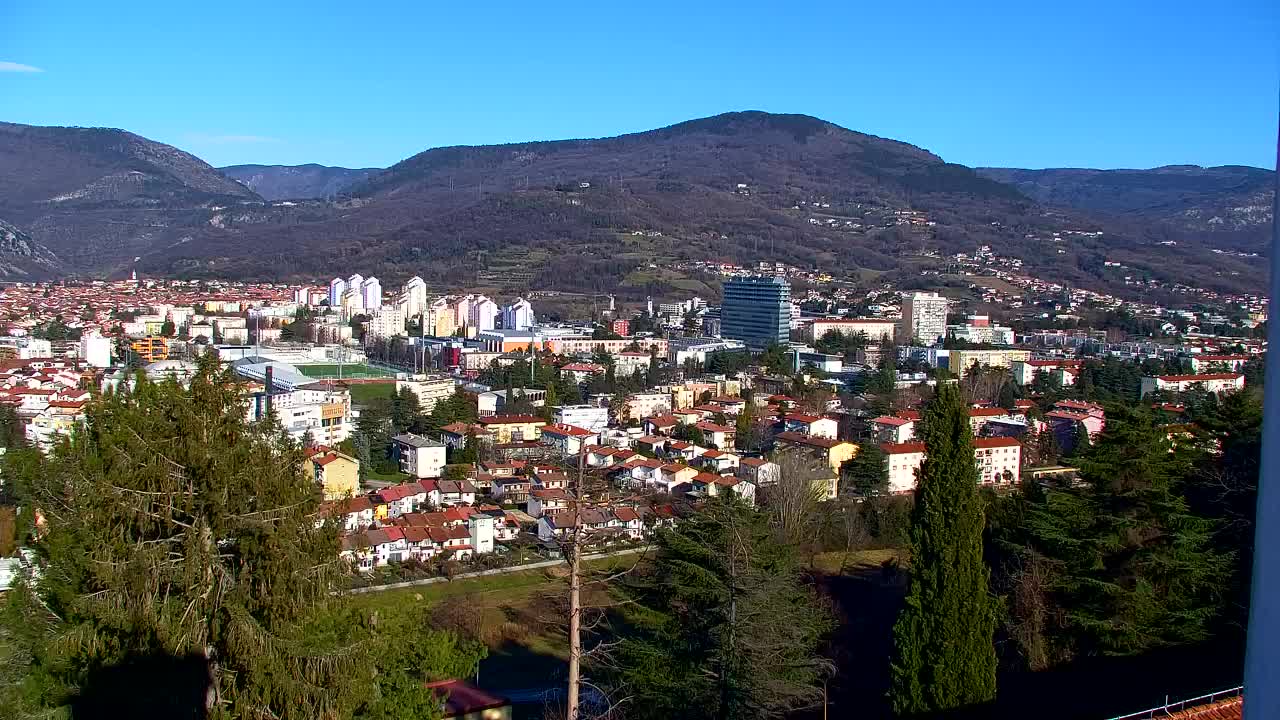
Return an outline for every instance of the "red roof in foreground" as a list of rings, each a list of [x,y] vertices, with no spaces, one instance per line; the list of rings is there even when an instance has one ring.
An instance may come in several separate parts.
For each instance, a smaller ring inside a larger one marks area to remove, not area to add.
[[[464,716],[490,709],[502,707],[511,704],[507,699],[489,693],[463,680],[455,679],[425,683],[425,687],[434,690],[445,697],[445,717]]]
[[[1232,380],[1244,377],[1238,373],[1211,373],[1209,374],[1173,375],[1167,375],[1157,376],[1159,380],[1170,382],[1196,382],[1216,380]]]
[[[886,443],[881,445],[882,450],[887,454],[895,454],[922,453],[926,451],[926,444],[922,442],[909,442],[900,444]]]
[[[987,449],[1001,447],[1020,447],[1021,443],[1016,438],[1008,437],[983,437],[973,439],[973,447],[976,449]]]

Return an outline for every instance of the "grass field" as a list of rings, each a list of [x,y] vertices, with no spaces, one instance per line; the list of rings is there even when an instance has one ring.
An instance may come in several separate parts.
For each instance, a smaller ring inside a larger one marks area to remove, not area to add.
[[[340,376],[344,378],[368,378],[395,377],[391,371],[371,367],[365,364],[354,363],[352,364],[312,364],[295,366],[301,373],[310,377],[318,379],[334,379]]]
[[[353,403],[357,405],[366,405],[375,398],[384,397],[389,399],[394,396],[396,386],[394,382],[384,383],[362,383],[350,385],[350,392]]]

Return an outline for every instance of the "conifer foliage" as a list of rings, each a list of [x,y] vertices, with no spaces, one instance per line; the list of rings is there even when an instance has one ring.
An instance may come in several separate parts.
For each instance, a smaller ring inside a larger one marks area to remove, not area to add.
[[[25,480],[46,521],[38,546],[46,561],[41,579],[19,589],[8,610],[21,623],[30,684],[38,686],[42,705],[95,706],[100,717],[128,707],[134,716],[328,718],[352,714],[368,661],[358,644],[323,648],[306,639],[301,626],[327,599],[338,570],[338,535],[333,524],[316,522],[321,495],[301,474],[301,453],[274,422],[246,423],[244,391],[209,358],[186,389],[173,382],[151,383],[139,374],[134,388],[103,396],[89,407],[86,427],[60,446]]]
[[[971,430],[966,410],[956,386],[944,383],[923,413],[921,431],[928,455],[920,468],[911,531],[912,570],[906,605],[894,628],[896,656],[892,669],[892,700],[895,711],[902,715],[921,715],[986,702],[995,698],[997,657],[994,650],[995,602],[988,588],[990,574],[983,557],[984,518],[978,492],[978,475],[973,457]]]

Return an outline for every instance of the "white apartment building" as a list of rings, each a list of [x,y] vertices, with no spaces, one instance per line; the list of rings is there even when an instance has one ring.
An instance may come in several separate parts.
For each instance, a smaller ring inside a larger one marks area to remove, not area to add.
[[[609,419],[609,408],[586,404],[558,406],[553,412],[553,420],[555,424],[579,427],[594,432],[600,432],[608,427]]]
[[[423,414],[428,414],[434,409],[437,403],[450,397],[455,393],[455,381],[448,376],[418,374],[410,376],[405,380],[397,379],[396,384],[396,391],[398,395],[403,389],[408,389],[418,397],[420,409]]]
[[[395,444],[401,472],[419,479],[442,477],[446,461],[446,447],[443,443],[418,435],[409,433],[394,436],[393,440]]]
[[[983,485],[1016,485],[1020,480],[1021,444],[1014,437],[973,438],[974,457],[979,473],[979,483]],[[915,491],[917,478],[916,473],[926,457],[926,445],[920,441],[894,444],[885,444],[881,446],[885,454],[888,474],[888,491],[892,494],[903,494]]]
[[[1220,355],[1207,354],[1203,355],[1193,355],[1189,358],[1193,373],[1205,373],[1217,368],[1232,372],[1240,372],[1252,356],[1245,354],[1232,354]]]
[[[501,313],[503,329],[514,330],[527,330],[533,327],[535,322],[534,314],[531,304],[523,298],[518,298],[512,304],[503,308]]]
[[[366,331],[371,339],[388,338],[406,335],[406,316],[403,306],[397,305],[387,305],[368,312],[370,318],[366,325]]]
[[[897,323],[889,319],[863,318],[821,318],[813,321],[809,328],[809,337],[812,342],[818,341],[828,332],[835,331],[847,336],[854,336],[860,333],[864,334],[870,343],[876,343],[886,339],[893,339]]]
[[[1208,374],[1176,375],[1168,375],[1142,378],[1141,385],[1141,395],[1145,396],[1155,391],[1180,392],[1185,392],[1198,385],[1208,392],[1215,394],[1239,390],[1244,387],[1244,375],[1237,373],[1210,373]]]
[[[81,360],[91,367],[104,368],[111,366],[112,341],[95,331],[90,331],[83,334],[80,341],[78,354]]]
[[[672,396],[668,393],[638,393],[627,396],[623,411],[625,419],[638,419],[652,416],[667,412],[672,409]]]
[[[917,339],[928,345],[933,345],[945,337],[947,328],[946,322],[948,305],[948,299],[936,293],[915,292],[904,296],[902,303],[902,315],[900,329],[899,342],[905,344]]]

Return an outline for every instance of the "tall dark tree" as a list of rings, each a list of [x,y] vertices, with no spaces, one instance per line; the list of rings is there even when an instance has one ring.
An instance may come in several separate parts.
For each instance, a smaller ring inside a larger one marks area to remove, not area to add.
[[[634,698],[627,715],[639,718],[729,720],[778,717],[821,701],[823,679],[831,670],[831,664],[818,654],[825,635],[833,628],[831,613],[801,581],[793,550],[772,534],[764,517],[737,497],[712,497],[700,512],[658,536],[658,552],[650,571],[628,589],[643,609],[637,616],[636,633],[624,641],[620,654],[621,678]]]
[[[923,412],[921,434],[928,451],[919,471],[911,534],[912,570],[906,605],[894,627],[896,655],[892,670],[892,701],[895,711],[904,715],[927,714],[987,702],[995,698],[996,656],[993,641],[996,620],[995,602],[988,588],[990,573],[983,559],[983,517],[968,414],[956,385],[944,384]]]

